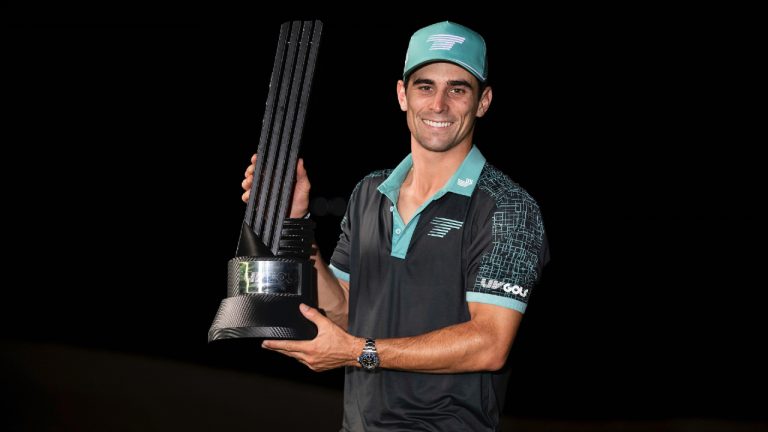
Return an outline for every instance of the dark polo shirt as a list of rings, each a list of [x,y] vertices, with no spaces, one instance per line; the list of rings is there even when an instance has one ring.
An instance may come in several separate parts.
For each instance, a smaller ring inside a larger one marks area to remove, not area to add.
[[[356,186],[341,224],[342,233],[331,260],[331,268],[337,277],[350,283],[349,332],[356,336],[379,338],[415,336],[469,320],[468,302],[488,303],[524,312],[543,265],[548,261],[548,247],[538,206],[528,193],[501,172],[487,163],[475,146],[444,187],[418,209],[407,225],[396,210],[399,190],[412,165],[410,154],[395,169],[371,173]],[[475,431],[496,429],[511,368],[507,365],[502,371],[454,374],[431,374],[386,370],[369,373],[360,368],[347,367],[345,377],[344,431]]]

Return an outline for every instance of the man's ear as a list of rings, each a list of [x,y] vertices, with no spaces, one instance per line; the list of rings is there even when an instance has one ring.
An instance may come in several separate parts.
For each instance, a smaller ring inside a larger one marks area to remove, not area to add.
[[[397,95],[399,104],[402,111],[407,111],[407,100],[405,84],[403,80],[398,80],[397,85]]]
[[[481,118],[487,112],[490,106],[492,99],[492,90],[490,86],[489,86],[484,89],[482,96],[481,94],[480,102],[477,109],[476,116]]]

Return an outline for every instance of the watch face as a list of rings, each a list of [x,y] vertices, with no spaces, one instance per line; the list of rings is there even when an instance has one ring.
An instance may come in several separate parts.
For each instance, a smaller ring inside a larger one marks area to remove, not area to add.
[[[373,370],[379,366],[379,359],[377,353],[364,353],[359,356],[358,360],[362,367],[367,370]]]

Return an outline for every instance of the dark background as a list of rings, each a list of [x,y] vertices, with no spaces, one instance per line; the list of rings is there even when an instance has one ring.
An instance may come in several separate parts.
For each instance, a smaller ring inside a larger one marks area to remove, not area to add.
[[[37,346],[119,353],[202,366],[213,371],[237,371],[335,389],[341,388],[341,371],[317,374],[246,341],[208,345],[205,336],[225,291],[227,260],[233,256],[245,206],[239,199],[242,174],[256,148],[279,26],[286,19],[321,18],[325,24],[302,149],[312,182],[313,209],[322,253],[330,258],[341,216],[322,203],[345,200],[357,181],[370,171],[395,166],[409,151],[407,126],[394,97],[409,36],[415,29],[447,18],[478,30],[488,41],[494,99],[490,113],[480,121],[475,140],[486,157],[529,191],[540,203],[553,255],[532,300],[510,358],[516,371],[504,413],[515,418],[579,421],[695,418],[743,421],[765,421],[764,399],[766,358],[756,352],[764,342],[763,282],[754,276],[762,261],[756,253],[759,216],[753,211],[759,159],[739,149],[745,140],[731,122],[727,59],[718,25],[702,25],[694,15],[664,11],[517,10],[513,13],[457,10],[453,13],[414,13],[409,6],[379,10],[362,6],[346,16],[327,11],[294,13],[168,8],[20,7],[11,3],[5,60],[5,168],[7,272],[15,275],[5,287],[6,357],[13,364],[13,352]],[[45,393],[45,381],[33,392],[18,380],[9,395]],[[151,388],[136,397],[153,399]]]

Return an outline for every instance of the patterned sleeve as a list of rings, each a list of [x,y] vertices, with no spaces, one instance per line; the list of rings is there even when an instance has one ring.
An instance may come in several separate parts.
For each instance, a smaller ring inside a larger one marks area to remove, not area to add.
[[[533,288],[538,280],[542,268],[549,258],[548,248],[541,216],[538,205],[525,191],[520,189],[501,198],[497,197],[496,206],[486,220],[485,235],[478,235],[478,241],[483,242],[483,252],[470,260],[470,268],[476,269],[476,276],[468,282],[467,301],[494,304],[516,310],[522,313],[526,308]]]

